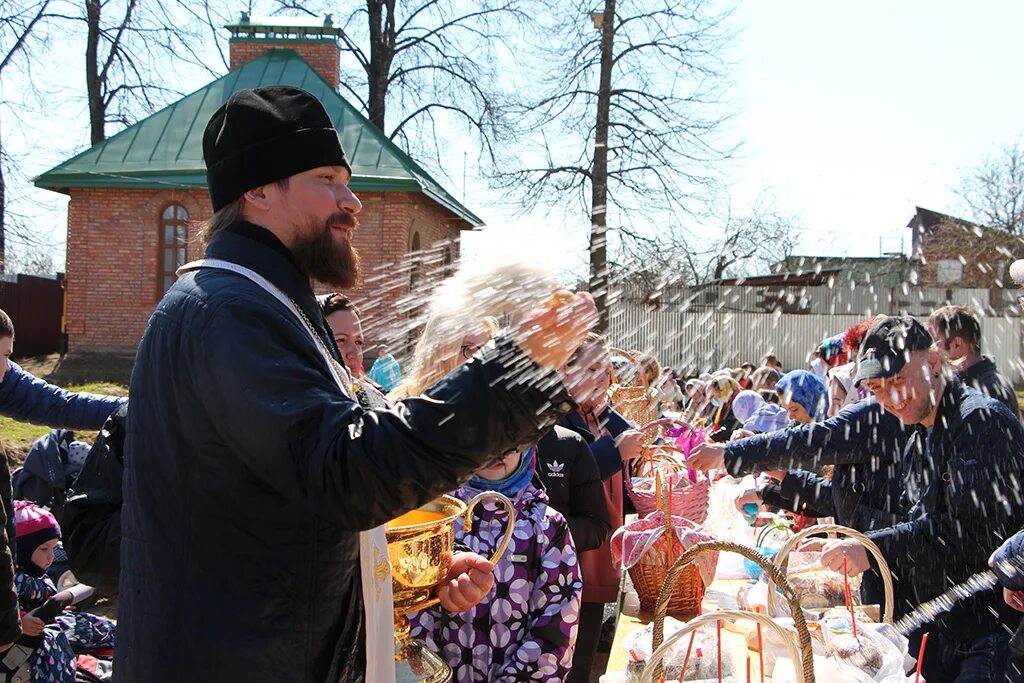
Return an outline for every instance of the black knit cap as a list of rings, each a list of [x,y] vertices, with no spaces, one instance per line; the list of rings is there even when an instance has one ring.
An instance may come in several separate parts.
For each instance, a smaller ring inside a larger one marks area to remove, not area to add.
[[[207,168],[207,181],[214,211],[218,211],[237,199],[247,191],[321,166],[342,166],[351,171],[337,132],[321,102],[304,90],[286,85],[237,91],[212,116],[205,130],[203,140],[204,158]]]

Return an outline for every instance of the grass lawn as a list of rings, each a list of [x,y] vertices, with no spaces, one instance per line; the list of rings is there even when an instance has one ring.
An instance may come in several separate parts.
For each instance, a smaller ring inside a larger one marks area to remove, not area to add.
[[[40,357],[14,359],[22,368],[40,378],[69,390],[121,396],[126,396],[131,364],[131,356],[104,354],[73,355],[62,358],[56,354]],[[0,416],[0,438],[7,452],[8,460],[13,464],[19,464],[35,440],[50,431],[49,427],[32,425]],[[75,434],[90,443],[95,437],[95,433]]]

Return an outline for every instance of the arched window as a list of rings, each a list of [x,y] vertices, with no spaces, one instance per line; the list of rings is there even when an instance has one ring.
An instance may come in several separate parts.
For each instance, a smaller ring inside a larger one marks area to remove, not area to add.
[[[172,204],[163,209],[160,218],[160,226],[159,231],[160,239],[159,264],[160,270],[159,279],[161,295],[167,291],[176,279],[175,270],[186,262],[187,224],[189,217],[188,211],[182,206],[178,204]]]

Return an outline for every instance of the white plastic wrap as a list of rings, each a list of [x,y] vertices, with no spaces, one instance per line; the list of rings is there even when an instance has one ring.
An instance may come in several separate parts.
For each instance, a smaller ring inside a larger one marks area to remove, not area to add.
[[[717,637],[716,628],[704,627],[695,631],[688,636],[683,635],[662,661],[666,680],[679,680],[685,660],[687,664],[683,680],[690,682],[703,679],[718,679]],[[628,664],[623,681],[627,683],[638,683],[652,651],[653,624],[649,624],[627,636],[623,643],[627,653]],[[722,640],[722,677],[745,677],[746,653],[740,638],[723,629]],[[665,621],[664,631],[666,639],[683,627],[684,623],[668,617]],[[692,635],[693,647],[689,647]],[[688,649],[691,656],[686,660]]]
[[[849,615],[824,618],[821,631],[827,655],[844,666],[853,668],[868,676],[877,683],[901,681],[906,678],[906,672],[913,664],[913,660],[907,656],[907,641],[889,625],[882,624],[862,623],[858,620],[856,638],[852,633]]]

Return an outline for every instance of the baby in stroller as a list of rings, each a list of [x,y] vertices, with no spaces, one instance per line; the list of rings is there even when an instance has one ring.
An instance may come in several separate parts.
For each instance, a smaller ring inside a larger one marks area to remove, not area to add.
[[[54,552],[60,537],[60,528],[52,513],[28,501],[14,501],[17,545],[15,585],[22,617],[23,641],[19,641],[23,652],[35,647],[23,665],[16,667],[31,682],[59,683],[76,680],[76,671],[85,674],[82,678],[101,681],[110,679],[110,664],[93,655],[111,656],[114,645],[116,625],[111,621],[88,613],[63,611],[76,600],[72,591],[58,591],[46,572],[54,560]]]

